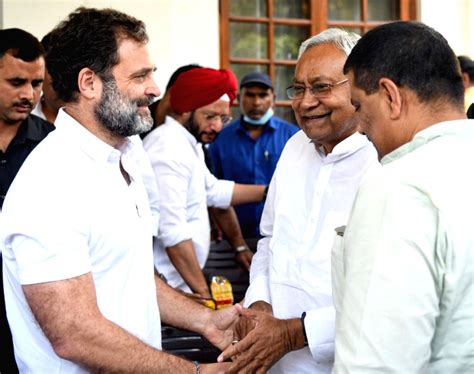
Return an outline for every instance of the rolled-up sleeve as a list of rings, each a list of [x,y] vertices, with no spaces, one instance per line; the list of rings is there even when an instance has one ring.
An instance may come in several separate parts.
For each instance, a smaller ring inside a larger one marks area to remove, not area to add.
[[[210,171],[206,168],[205,172],[206,186],[207,205],[210,206],[220,208],[228,208],[230,205],[234,188],[235,182],[226,180],[220,180],[210,173]]]

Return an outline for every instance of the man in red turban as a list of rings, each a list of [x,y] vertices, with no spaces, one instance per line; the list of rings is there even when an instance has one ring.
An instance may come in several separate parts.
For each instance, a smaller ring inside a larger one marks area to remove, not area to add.
[[[237,90],[237,79],[232,71],[223,69],[219,70],[208,68],[196,68],[181,74],[171,88],[170,93],[170,101],[171,107],[174,113],[181,117],[186,128],[195,136],[197,141],[206,144],[214,141],[217,135],[221,130],[223,126],[230,122],[230,107],[236,96]],[[205,108],[206,110],[197,111],[206,114],[213,114],[213,118],[207,118],[209,121],[196,120],[194,111],[199,108]],[[221,121],[216,120],[219,115]],[[195,126],[198,122],[201,126]]]
[[[252,254],[243,238],[237,218],[231,205],[262,201],[266,186],[237,184],[230,181],[216,179],[206,167],[202,145],[212,142],[225,125],[231,120],[230,107],[237,94],[237,79],[230,70],[217,70],[209,68],[195,68],[180,74],[170,90],[170,101],[172,112],[165,120],[164,124],[158,127],[145,137],[143,143],[151,161],[160,195],[160,224],[159,235],[154,241],[154,252],[155,266],[167,279],[170,285],[186,291],[195,293],[207,298],[211,296],[205,277],[202,270],[209,254],[210,244],[210,232],[208,206],[222,208],[224,225],[223,230],[236,252],[236,260],[249,269]]]

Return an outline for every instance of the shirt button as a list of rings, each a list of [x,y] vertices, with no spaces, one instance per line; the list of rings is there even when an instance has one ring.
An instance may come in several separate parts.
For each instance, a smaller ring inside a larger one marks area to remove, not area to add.
[[[2,159],[1,161],[0,159],[0,164],[6,164],[7,162],[7,160],[6,159]]]

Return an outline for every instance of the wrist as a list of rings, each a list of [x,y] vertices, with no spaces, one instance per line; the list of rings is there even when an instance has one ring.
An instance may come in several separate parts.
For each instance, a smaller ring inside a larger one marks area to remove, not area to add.
[[[201,374],[201,367],[199,362],[197,361],[193,361],[193,363],[195,366],[195,373],[197,374]]]
[[[250,251],[250,248],[246,245],[240,245],[236,247],[235,248],[235,253],[236,255],[242,252],[249,251]]]
[[[286,320],[287,326],[287,339],[289,343],[288,351],[298,350],[305,347],[305,343],[304,332],[300,318]]]

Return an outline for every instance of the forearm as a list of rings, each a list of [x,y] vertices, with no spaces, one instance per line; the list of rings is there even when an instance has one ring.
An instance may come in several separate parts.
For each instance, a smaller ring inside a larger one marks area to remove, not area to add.
[[[216,208],[210,208],[210,211],[213,218],[226,237],[226,238],[233,248],[236,248],[240,246],[247,246],[240,227],[237,216],[233,207],[230,207],[226,209]]]
[[[211,310],[192,300],[175,290],[166,284],[157,276],[155,276],[155,280],[157,292],[157,296],[161,319],[165,323],[180,328],[202,334],[204,330],[205,322],[211,312]]]
[[[192,374],[193,365],[183,360],[160,351],[143,342],[103,316],[98,307],[91,273],[89,273],[78,277],[59,281],[23,286],[24,293],[30,307],[39,325],[50,342],[56,354],[62,358],[77,363],[94,371],[133,373],[137,372],[164,373],[170,372],[178,364]]]
[[[205,278],[196,256],[194,246],[191,240],[187,240],[167,248],[166,250],[171,262],[189,287],[190,287],[193,292],[197,293],[206,298],[210,297],[209,289]]]
[[[237,205],[247,203],[253,203],[262,201],[264,198],[264,196],[266,185],[260,185],[240,184],[236,183],[234,186],[231,202],[231,205]]]
[[[90,323],[88,328],[84,328],[84,324],[81,325],[81,331],[77,333],[82,336],[77,341],[74,348],[65,352],[64,358],[81,364],[95,370],[106,373],[110,372],[133,373],[141,372],[158,373],[171,373],[175,372],[177,367],[182,368],[183,372],[194,373],[194,365],[176,356],[171,355],[158,350],[144,343],[118,326],[104,319],[100,322]]]

